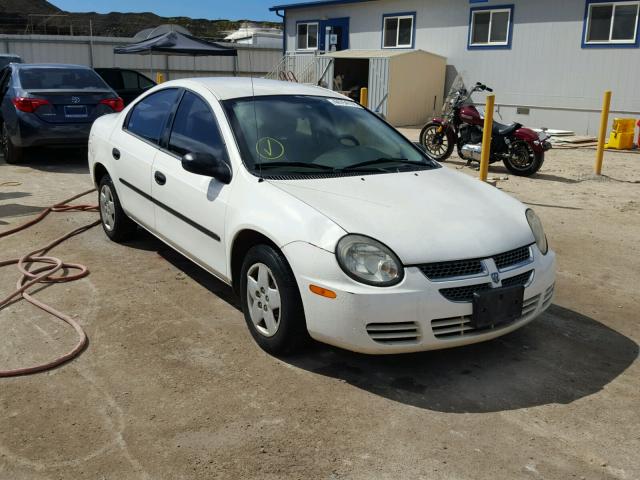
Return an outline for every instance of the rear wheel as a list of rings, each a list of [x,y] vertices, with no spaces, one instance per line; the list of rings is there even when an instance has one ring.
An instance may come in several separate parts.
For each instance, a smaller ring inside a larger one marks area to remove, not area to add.
[[[420,142],[426,150],[435,160],[444,161],[450,157],[454,148],[454,143],[447,134],[446,127],[438,123],[433,122],[426,125],[422,130],[420,136]]]
[[[137,226],[125,213],[122,208],[113,183],[109,175],[105,174],[101,179],[99,185],[99,200],[100,216],[104,232],[110,239],[116,242],[121,242],[130,239],[136,231]]]
[[[530,176],[535,174],[541,167],[544,161],[544,152],[534,152],[532,148],[528,143],[521,141],[512,144],[511,151],[508,157],[504,159],[505,166],[512,174],[520,176]]]
[[[7,129],[6,124],[2,123],[2,132],[0,138],[2,148],[2,152],[5,160],[8,164],[17,164],[22,161],[24,156],[22,148],[15,146],[11,140]]]
[[[241,298],[245,320],[254,339],[263,350],[275,355],[292,353],[305,345],[309,338],[301,299],[297,284],[289,266],[281,252],[268,245],[256,245],[248,251],[244,260],[241,271]]]

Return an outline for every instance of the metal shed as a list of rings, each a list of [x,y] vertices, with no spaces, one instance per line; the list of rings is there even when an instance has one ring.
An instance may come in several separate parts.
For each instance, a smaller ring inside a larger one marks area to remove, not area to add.
[[[421,50],[402,51],[394,50],[344,50],[323,55],[317,65],[322,82],[332,89],[349,93],[355,98],[359,98],[359,93],[353,93],[364,86],[368,88],[368,107],[372,110],[383,114],[390,123],[397,126],[417,125],[424,123],[435,114],[439,113],[442,107],[445,86],[446,58]]]

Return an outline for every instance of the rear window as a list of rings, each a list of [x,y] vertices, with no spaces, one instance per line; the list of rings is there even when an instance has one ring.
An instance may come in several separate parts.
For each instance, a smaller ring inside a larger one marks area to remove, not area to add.
[[[33,89],[56,90],[105,90],[109,88],[104,81],[93,70],[85,69],[45,68],[20,68],[19,73],[20,83],[23,89],[29,90]]]

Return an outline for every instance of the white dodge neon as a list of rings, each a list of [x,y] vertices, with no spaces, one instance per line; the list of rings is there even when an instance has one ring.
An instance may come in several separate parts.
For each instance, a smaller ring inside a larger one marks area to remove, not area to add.
[[[396,353],[446,348],[488,340],[518,329],[542,313],[552,302],[556,263],[537,215],[515,199],[479,181],[440,166],[381,119],[344,96],[322,88],[273,81],[232,78],[205,78],[170,81],[151,89],[120,113],[100,117],[92,127],[89,144],[89,169],[98,188],[102,224],[109,239],[123,241],[140,225],[233,288],[241,298],[246,322],[256,342],[269,353],[285,353],[301,347],[309,337],[355,351],[369,353]]]

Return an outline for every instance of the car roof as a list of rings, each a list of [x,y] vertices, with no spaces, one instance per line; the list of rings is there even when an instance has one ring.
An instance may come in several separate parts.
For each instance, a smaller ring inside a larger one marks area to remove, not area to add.
[[[23,69],[24,68],[54,68],[67,69],[71,68],[76,69],[84,69],[93,70],[89,67],[84,65],[71,64],[49,63],[23,63],[21,64],[15,64],[17,68]]]
[[[293,82],[270,80],[260,78],[236,77],[198,77],[193,78],[174,80],[163,83],[162,86],[181,86],[186,87],[196,84],[206,88],[210,91],[220,100],[258,96],[281,95],[297,95],[320,96],[342,98],[347,98],[341,95],[325,88]]]

